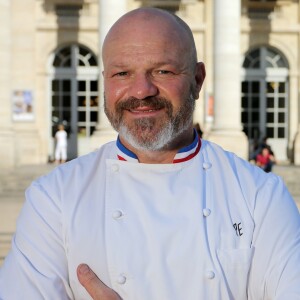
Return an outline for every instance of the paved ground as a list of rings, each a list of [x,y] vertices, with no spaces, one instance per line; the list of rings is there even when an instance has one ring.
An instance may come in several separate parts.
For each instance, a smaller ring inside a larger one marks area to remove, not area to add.
[[[24,166],[14,169],[4,170],[0,170],[0,267],[3,260],[10,247],[11,237],[15,229],[16,220],[24,200],[24,190],[30,183],[33,180],[39,176],[48,172],[55,167],[52,163],[46,165]],[[284,165],[280,166],[276,165],[273,171],[284,179],[300,210],[300,167]]]

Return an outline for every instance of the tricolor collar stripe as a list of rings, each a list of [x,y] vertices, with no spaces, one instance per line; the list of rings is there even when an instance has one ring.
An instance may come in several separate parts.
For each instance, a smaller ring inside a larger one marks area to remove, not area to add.
[[[196,151],[198,144],[198,136],[196,131],[194,131],[194,138],[193,142],[189,145],[180,149],[177,153],[174,158],[174,160],[179,160],[188,157],[188,156]]]
[[[194,129],[194,134],[195,138],[191,144],[183,148],[178,151],[174,158],[173,163],[179,163],[187,161],[191,159],[196,156],[199,152],[201,147],[201,140],[196,131]],[[116,143],[117,145],[117,158],[122,161],[134,162],[137,163],[139,162],[137,156],[131,151],[124,146],[121,142],[119,136]]]
[[[119,160],[135,162],[138,162],[138,159],[136,155],[131,151],[124,146],[121,142],[119,137],[118,136],[117,143],[117,147],[118,151],[117,155]]]
[[[194,151],[187,156],[182,158],[178,158],[178,153],[175,157],[173,161],[173,163],[179,163],[190,160],[191,159],[196,156],[199,152],[201,147],[201,140],[199,136],[197,146],[195,151],[195,148],[193,148]]]

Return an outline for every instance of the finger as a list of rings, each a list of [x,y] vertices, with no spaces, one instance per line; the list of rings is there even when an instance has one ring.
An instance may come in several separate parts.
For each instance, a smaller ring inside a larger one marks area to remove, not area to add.
[[[84,264],[80,264],[77,269],[77,273],[78,279],[81,284],[87,291],[94,300],[121,300],[121,299],[116,292],[115,292],[104,284],[88,266],[88,265]]]

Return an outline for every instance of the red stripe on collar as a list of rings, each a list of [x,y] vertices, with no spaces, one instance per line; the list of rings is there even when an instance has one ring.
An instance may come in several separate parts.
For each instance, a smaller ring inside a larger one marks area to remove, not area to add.
[[[199,152],[201,147],[201,140],[199,137],[198,142],[198,144],[196,149],[194,153],[192,153],[186,157],[184,158],[178,159],[174,159],[173,161],[174,165],[175,163],[179,163],[187,161],[191,159],[196,156]]]

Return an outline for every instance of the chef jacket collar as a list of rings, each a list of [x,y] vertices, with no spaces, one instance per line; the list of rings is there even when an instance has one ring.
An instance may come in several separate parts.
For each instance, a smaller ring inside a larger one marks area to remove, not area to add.
[[[194,135],[195,137],[192,143],[189,145],[180,149],[177,153],[174,158],[173,163],[180,163],[191,159],[199,153],[201,146],[201,140],[197,133],[197,132],[194,128]],[[139,163],[137,156],[131,151],[124,146],[121,142],[119,137],[118,136],[117,143],[117,156],[119,160],[133,162]]]

